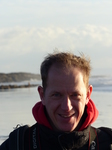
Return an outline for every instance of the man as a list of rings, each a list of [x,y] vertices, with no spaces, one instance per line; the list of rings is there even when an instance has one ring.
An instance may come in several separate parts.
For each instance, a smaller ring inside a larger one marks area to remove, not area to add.
[[[37,123],[31,127],[24,126],[19,128],[10,134],[9,138],[1,145],[0,150],[11,150],[15,149],[19,150],[111,150],[112,139],[111,134],[111,129],[104,128],[98,129],[91,127],[91,124],[97,119],[98,115],[98,111],[90,97],[92,92],[92,85],[89,85],[89,79],[91,68],[90,64],[90,60],[83,56],[78,57],[70,53],[57,53],[55,54],[51,54],[47,56],[41,65],[41,70],[42,86],[38,86],[38,90],[40,97],[41,101],[36,104],[33,108],[33,114],[35,119]]]

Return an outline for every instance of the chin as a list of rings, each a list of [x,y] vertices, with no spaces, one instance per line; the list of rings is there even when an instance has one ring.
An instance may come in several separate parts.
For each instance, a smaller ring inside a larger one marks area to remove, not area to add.
[[[76,127],[70,128],[72,127],[67,127],[63,128],[64,127],[60,128],[60,131],[65,132],[71,132],[76,129],[74,128]]]

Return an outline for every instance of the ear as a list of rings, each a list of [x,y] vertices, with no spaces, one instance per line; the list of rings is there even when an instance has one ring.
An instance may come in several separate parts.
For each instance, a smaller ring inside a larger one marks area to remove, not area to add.
[[[43,87],[39,86],[38,87],[38,92],[41,100],[44,106],[44,94]]]
[[[90,99],[93,88],[92,85],[89,85],[88,88],[86,101],[86,104],[88,104],[89,100]]]

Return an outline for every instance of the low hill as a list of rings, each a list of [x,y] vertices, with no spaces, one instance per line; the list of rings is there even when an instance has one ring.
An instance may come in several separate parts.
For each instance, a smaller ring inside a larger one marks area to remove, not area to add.
[[[41,78],[39,74],[35,74],[22,72],[18,72],[20,73],[6,73],[8,74],[4,73],[0,73],[0,83],[3,82],[1,83],[8,82],[19,82],[28,80],[35,79],[40,80]]]

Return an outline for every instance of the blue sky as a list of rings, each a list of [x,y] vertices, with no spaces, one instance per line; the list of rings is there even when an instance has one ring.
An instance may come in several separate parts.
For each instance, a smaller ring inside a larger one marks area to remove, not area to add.
[[[42,60],[48,53],[52,53],[55,49],[59,49],[61,51],[70,51],[79,56],[79,52],[83,52],[86,55],[90,56],[91,60],[92,69],[92,75],[112,75],[112,0],[79,0],[45,0],[0,0],[0,72],[8,73],[11,72],[26,72],[39,73],[39,68]]]

